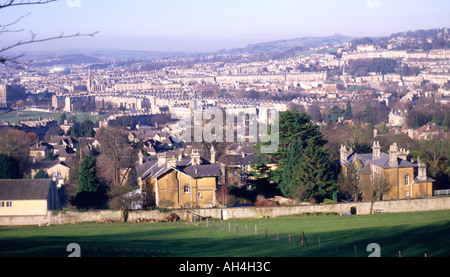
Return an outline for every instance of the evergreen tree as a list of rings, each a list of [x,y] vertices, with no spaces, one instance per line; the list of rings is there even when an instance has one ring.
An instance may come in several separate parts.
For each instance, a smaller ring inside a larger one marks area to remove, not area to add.
[[[307,140],[307,144],[303,149],[301,157],[295,171],[295,179],[297,186],[294,193],[294,197],[300,200],[314,200],[320,203],[324,199],[333,197],[336,190],[336,186],[335,182],[334,173],[329,163],[328,156],[324,147],[316,144],[314,140]]]
[[[0,179],[21,179],[23,175],[20,169],[20,164],[18,160],[14,157],[3,153],[0,153]]]
[[[380,125],[379,130],[381,134],[386,134],[388,131],[386,124],[384,122]]]
[[[436,107],[434,110],[432,121],[434,123],[437,125],[442,126],[443,124],[443,119],[444,119],[442,115]]]
[[[96,175],[96,162],[95,158],[88,154],[82,161],[79,173],[78,182],[77,194],[75,198],[75,202],[77,206],[82,208],[93,207],[97,206],[99,203],[99,191],[100,187],[98,179]]]
[[[344,120],[349,120],[353,118],[353,115],[350,101],[348,101],[346,105],[346,108],[344,112]]]
[[[49,176],[41,167],[36,173],[34,177],[34,179],[48,179],[49,177]]]
[[[442,126],[445,131],[448,131],[450,128],[450,114],[449,109],[447,109],[444,116],[442,123]]]
[[[333,106],[330,111],[328,115],[327,122],[330,123],[336,123],[338,122],[340,117],[344,117],[345,119],[346,113],[346,112],[338,107],[337,106]]]
[[[279,119],[279,145],[278,150],[274,155],[275,160],[277,163],[278,168],[272,172],[271,180],[276,183],[280,183],[282,180],[282,174],[287,158],[287,152],[292,142],[299,140],[305,142],[306,140],[313,139],[318,146],[324,146],[327,141],[319,130],[318,126],[311,121],[311,116],[306,113],[301,114],[296,110],[289,110],[280,114]]]
[[[82,162],[79,174],[78,187],[77,192],[86,192],[84,191],[93,192],[97,192],[99,187],[99,183],[98,179],[96,175],[96,162],[94,157],[93,157],[89,154],[87,154],[84,158]]]
[[[281,181],[278,186],[282,194],[287,197],[292,197],[296,188],[297,184],[295,176],[295,172],[299,162],[302,156],[303,145],[303,141],[299,140],[295,140],[290,146],[287,153],[287,157],[286,164],[282,173],[282,177]]]

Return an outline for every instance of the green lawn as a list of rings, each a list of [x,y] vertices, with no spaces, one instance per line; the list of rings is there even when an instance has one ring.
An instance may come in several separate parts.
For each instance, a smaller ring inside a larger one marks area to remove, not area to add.
[[[12,123],[16,123],[22,120],[34,119],[38,119],[39,117],[44,118],[53,118],[59,121],[62,113],[48,113],[37,111],[19,111],[19,115],[15,110],[0,115],[0,121],[8,121]],[[87,119],[95,123],[106,116],[103,115],[92,115],[88,113],[83,114],[74,114],[78,122],[82,122]],[[69,118],[73,115],[69,114],[66,114],[67,118]]]
[[[71,254],[65,250],[69,243],[79,243],[82,257],[95,256],[107,257],[118,256],[141,257],[294,257],[298,256],[309,257],[355,257],[355,248],[357,257],[366,257],[371,253],[366,251],[368,243],[376,243],[380,245],[382,257],[397,257],[400,251],[402,257],[439,256],[450,256],[450,242],[448,235],[450,228],[450,211],[435,211],[431,212],[382,214],[347,216],[295,216],[272,218],[221,221],[209,219],[208,226],[198,225],[183,221],[168,223],[92,223],[57,225],[45,227],[31,226],[0,226],[0,256],[38,256],[63,257]],[[302,231],[306,236],[308,247],[302,247],[296,243]],[[255,236],[255,224],[258,228]],[[289,244],[289,232],[292,236]]]

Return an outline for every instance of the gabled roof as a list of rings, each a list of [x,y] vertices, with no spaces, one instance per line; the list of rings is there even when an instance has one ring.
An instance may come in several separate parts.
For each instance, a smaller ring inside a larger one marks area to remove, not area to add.
[[[370,165],[372,164],[376,166],[380,167],[384,169],[392,168],[389,164],[389,155],[385,153],[380,153],[380,158],[373,160],[372,159],[373,155],[372,153],[364,154],[358,154],[352,153],[348,158],[347,162],[341,164],[347,167],[349,167],[350,166],[353,159],[357,158],[362,163],[363,167],[360,171],[362,173],[370,173]],[[416,167],[416,165],[415,164],[403,159],[399,158],[397,158],[397,167],[400,168],[412,167]]]
[[[194,178],[205,177],[217,177],[221,175],[220,165],[218,164],[205,164],[201,165],[191,165],[184,168],[182,168],[182,171],[188,175]]]
[[[52,181],[51,179],[4,179],[0,181],[0,200],[46,200],[48,196]]]
[[[158,166],[158,162],[156,157],[150,156],[143,164],[137,165],[137,174],[143,181],[149,177],[158,178],[170,170],[173,169],[177,170],[193,178],[207,177],[220,176],[221,174],[220,168],[220,164],[209,164],[191,165],[191,160],[184,157],[179,161],[178,159],[175,168],[168,166],[167,162],[161,167]]]
[[[223,163],[227,165],[245,165],[254,164],[256,161],[255,156],[252,154],[248,154],[250,155],[241,156],[243,155],[225,155],[220,158],[219,162]]]

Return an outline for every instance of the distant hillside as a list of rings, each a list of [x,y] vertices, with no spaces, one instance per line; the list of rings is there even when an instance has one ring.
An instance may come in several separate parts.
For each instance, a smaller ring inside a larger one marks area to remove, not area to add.
[[[52,58],[47,59],[49,60],[36,62],[32,65],[37,66],[45,66],[64,65],[71,64],[92,63],[97,63],[102,61],[99,58],[89,55],[79,53],[75,54],[67,54]]]
[[[240,53],[243,54],[254,54],[252,55],[270,54],[278,52],[285,52],[294,49],[300,50],[305,49],[309,47],[316,47],[323,46],[340,44],[344,42],[349,41],[354,38],[337,34],[336,35],[325,37],[306,37],[286,40],[282,40],[259,43],[255,44],[251,44],[243,48],[239,48],[226,51],[227,53],[236,54]]]

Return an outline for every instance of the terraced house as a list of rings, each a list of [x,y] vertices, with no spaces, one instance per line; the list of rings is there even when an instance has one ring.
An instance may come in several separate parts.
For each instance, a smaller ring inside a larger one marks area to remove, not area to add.
[[[213,163],[201,158],[199,152],[194,148],[189,156],[180,154],[178,157],[167,157],[166,153],[159,153],[155,156],[149,156],[146,160],[140,152],[139,159],[137,167],[136,165],[138,181],[142,195],[142,200],[143,206],[150,206],[154,205],[171,207],[200,208],[212,207],[216,206],[216,192],[218,179],[221,175],[220,164]]]
[[[410,158],[409,153],[406,149],[399,148],[395,142],[391,145],[388,153],[382,153],[379,142],[374,141],[372,153],[367,153],[363,154],[353,153],[352,149],[348,150],[345,146],[341,145],[340,152],[340,162],[341,168],[345,173],[352,164],[357,170],[360,184],[363,185],[382,179],[389,183],[389,189],[387,193],[383,195],[383,199],[400,199],[430,197],[433,196],[433,187],[435,180],[427,177],[426,166],[419,158],[415,161]]]

